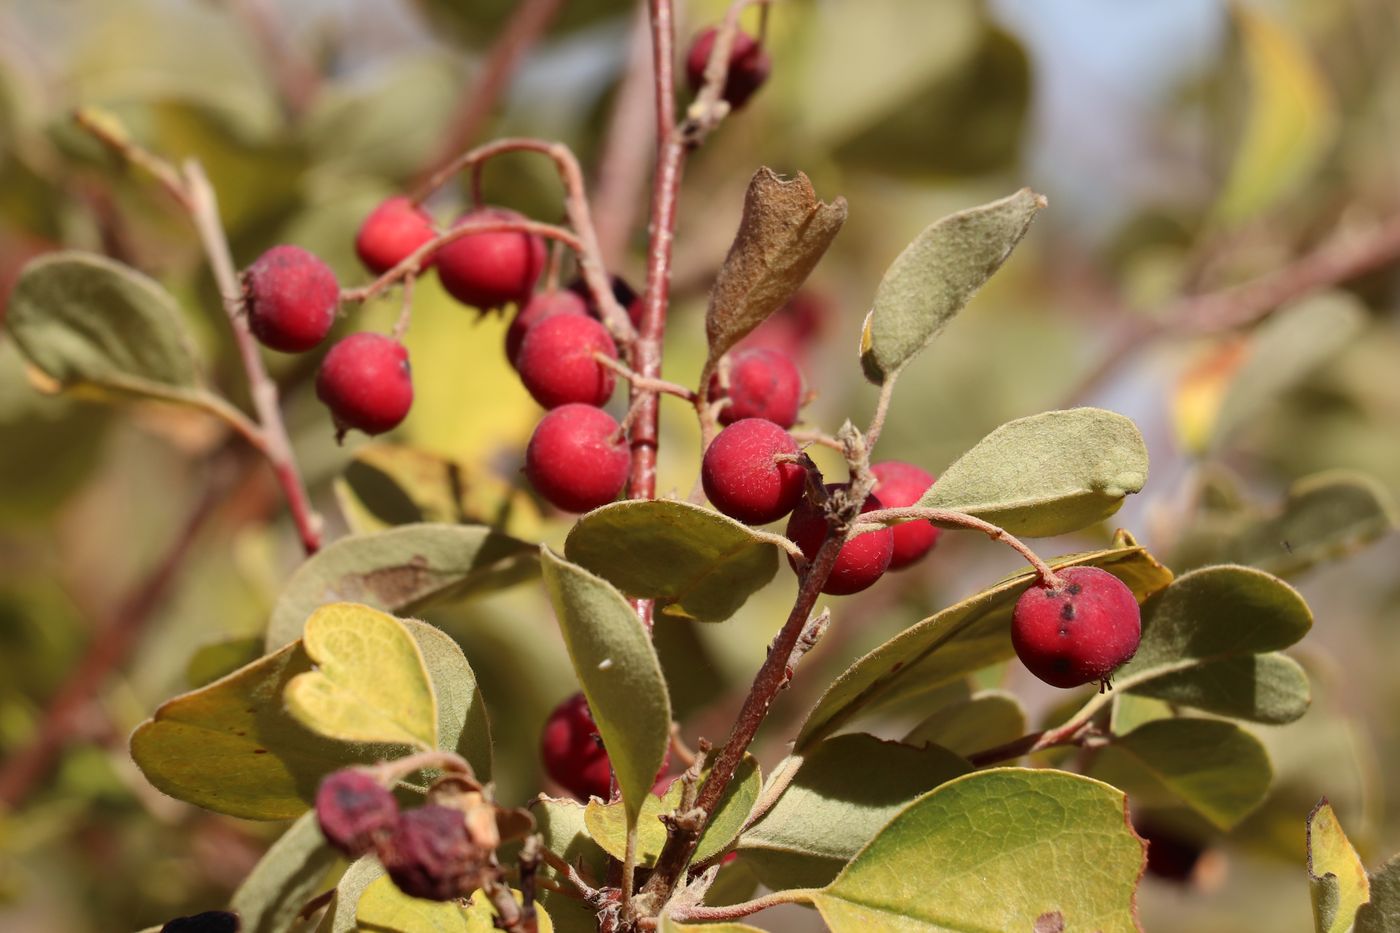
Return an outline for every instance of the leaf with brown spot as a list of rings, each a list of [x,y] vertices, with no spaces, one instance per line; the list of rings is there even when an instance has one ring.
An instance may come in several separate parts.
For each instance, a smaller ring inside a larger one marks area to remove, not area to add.
[[[793,179],[783,180],[768,167],[759,168],[749,183],[738,233],[715,280],[706,317],[710,359],[714,361],[784,304],[806,279],[846,220],[848,206],[841,196],[828,203],[818,200],[808,176],[800,172]]]
[[[1052,911],[1041,915],[1036,920],[1033,927],[1033,933],[1064,933],[1065,927],[1063,915],[1058,911]]]

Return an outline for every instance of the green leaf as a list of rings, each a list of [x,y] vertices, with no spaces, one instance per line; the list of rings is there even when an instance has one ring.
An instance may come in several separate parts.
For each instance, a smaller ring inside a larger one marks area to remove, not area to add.
[[[1124,794],[1089,778],[1051,770],[995,769],[960,777],[921,797],[892,819],[827,888],[812,897],[832,933],[865,933],[872,930],[940,931],[1034,930],[1040,918],[1059,913],[1066,929],[1118,933],[1139,932],[1134,894],[1145,865],[1145,846],[1128,824]]]
[[[934,744],[960,755],[966,755],[1009,742],[1028,732],[1026,713],[1018,698],[1009,692],[997,690],[977,692],[964,701],[947,704],[915,727],[902,740],[909,745]]]
[[[434,901],[412,897],[401,892],[387,875],[373,880],[364,890],[355,908],[358,929],[375,931],[379,933],[468,933],[470,928],[462,908],[454,901]]]
[[[670,742],[671,716],[668,692],[654,648],[634,610],[610,583],[541,547],[544,580],[570,657],[612,765],[631,826],[635,826]]]
[[[42,256],[27,264],[11,292],[5,322],[18,345],[32,364],[63,388],[88,388],[189,403],[202,396],[190,341],[174,299],[160,284],[133,269],[100,256],[77,252],[58,252]]]
[[[409,751],[405,746],[357,745],[324,738],[300,725],[283,706],[282,697],[289,681],[313,667],[299,640],[209,685],[165,702],[137,728],[131,739],[131,755],[151,784],[168,795],[221,813],[249,819],[278,820],[299,817],[312,802],[321,778],[335,769],[400,756]],[[424,623],[406,619],[403,624],[414,634],[440,696],[438,731],[443,747],[455,749],[469,759],[483,780],[490,775],[489,733],[475,680],[459,651],[451,652],[442,643],[447,637]]]
[[[1311,702],[1311,691],[1307,675],[1298,663],[1279,652],[1232,657],[1203,663],[1185,670],[1164,674],[1132,688],[1132,695],[1155,698],[1179,706],[1185,706],[1228,717],[1269,724],[1282,724],[1295,721],[1306,712]]]
[[[706,317],[709,359],[713,362],[786,302],[808,276],[843,225],[847,214],[846,201],[839,197],[829,204],[818,200],[808,177],[799,171],[794,179],[784,180],[766,166],[754,173],[747,191],[739,229],[713,285]]]
[[[867,377],[877,385],[885,382],[932,342],[997,270],[1026,233],[1035,215],[1046,206],[1046,199],[1025,187],[1009,197],[945,217],[923,230],[890,265],[878,287],[861,337],[861,361]]]
[[[334,542],[303,563],[285,587],[273,610],[267,636],[268,649],[277,648],[299,637],[306,619],[318,607],[331,602],[354,601],[391,613],[409,613],[429,602],[464,598],[508,587],[533,576],[536,571],[535,547],[481,526],[423,524],[403,526],[377,533],[343,538]]]
[[[860,659],[831,684],[807,718],[795,743],[799,753],[861,714],[869,714],[896,702],[905,702],[933,693],[948,682],[1014,655],[1009,636],[1011,612],[1018,597],[1036,578],[1032,571],[1023,571],[914,625]],[[1117,575],[1142,599],[1169,584],[1172,574],[1140,547],[1132,545],[1050,561],[1053,567],[1097,566]]]
[[[1236,18],[1250,90],[1250,100],[1242,138],[1234,155],[1229,177],[1215,210],[1223,222],[1233,225],[1257,215],[1299,188],[1316,171],[1337,133],[1337,114],[1321,68],[1301,40],[1273,16],[1256,7],[1236,3],[1229,8]]]
[[[1355,919],[1355,933],[1400,933],[1400,856],[1395,856],[1369,877],[1370,900],[1358,909]]]
[[[607,865],[607,853],[590,837],[586,822],[586,807],[573,799],[553,798],[541,795],[530,803],[530,810],[536,821],[536,831],[540,835],[544,848],[558,855],[570,864],[575,865],[595,879],[604,877]],[[548,877],[554,877],[554,870],[544,864],[540,869]]]
[[[1126,495],[1139,491],[1147,480],[1148,462],[1146,447],[1136,426],[1122,415],[1092,407],[1042,413],[1003,424],[952,464],[919,500],[919,506],[962,511],[998,525],[1018,536],[1043,537],[1075,532],[1105,519],[1117,511]]]
[[[747,820],[762,788],[762,779],[756,760],[746,755],[717,806],[713,816],[697,844],[693,861],[702,862],[728,847]],[[643,806],[639,824],[636,857],[638,865],[647,866],[653,865],[667,839],[667,829],[658,817],[679,809],[683,787],[677,778],[662,796],[649,795]],[[595,799],[586,804],[584,818],[589,835],[608,853],[619,860],[625,857],[627,826],[625,814],[620,802],[605,803]]]
[[[471,896],[468,904],[465,909],[466,930],[470,933],[496,933],[500,928],[496,922],[499,915],[483,890],[476,890]],[[551,917],[543,906],[536,903],[535,908],[537,933],[553,933],[555,928]],[[518,905],[523,903],[523,894],[519,891],[511,888],[511,892]],[[416,933],[407,929],[404,933]]]
[[[292,929],[303,906],[319,890],[326,875],[339,857],[326,843],[313,812],[304,814],[269,848],[232,896],[229,908],[238,914],[242,922],[241,933],[283,933]]]
[[[283,692],[287,709],[302,725],[326,737],[349,742],[371,742],[412,745],[431,750],[437,743],[437,702],[421,651],[405,626],[394,617],[356,603],[335,603],[316,610],[306,622],[302,644],[316,669],[293,677]]]
[[[1136,803],[1173,802],[1172,797],[1199,813],[1221,830],[1231,829],[1265,800],[1272,777],[1272,767],[1262,743],[1233,723],[1216,720],[1177,718],[1150,721],[1115,739],[1096,754],[1090,775],[1130,792]]]
[[[1351,929],[1359,908],[1370,899],[1370,882],[1362,861],[1341,827],[1329,802],[1324,796],[1309,816],[1307,824],[1308,873],[1316,933],[1344,933]]]
[[[1313,616],[1300,595],[1284,582],[1264,572],[1244,567],[1225,565],[1195,570],[1178,578],[1143,607],[1143,636],[1136,655],[1114,675],[1117,689],[1134,692],[1154,680],[1186,670],[1206,662],[1215,662],[1283,649],[1301,639],[1311,627]],[[1239,674],[1241,669],[1237,666],[1215,669],[1219,672]]]
[[[763,883],[774,890],[820,886],[828,883],[887,822],[919,795],[971,770],[971,765],[958,755],[937,746],[915,747],[856,732],[822,742],[801,758],[791,758],[779,765],[777,775],[797,771],[771,810],[740,837],[740,851]]]
[[[185,671],[186,684],[192,689],[206,685],[237,670],[263,655],[263,638],[256,636],[232,638],[204,645],[196,650],[187,663]]]
[[[340,879],[325,913],[317,929],[317,933],[359,933],[355,912],[361,897],[370,884],[386,874],[375,856],[367,855],[353,862]]]
[[[634,500],[607,505],[582,516],[566,539],[565,552],[570,560],[606,579],[631,597],[655,599],[662,614],[704,621],[722,621],[732,616],[752,594],[771,581],[777,571],[779,548],[768,536],[707,508],[675,500]]]

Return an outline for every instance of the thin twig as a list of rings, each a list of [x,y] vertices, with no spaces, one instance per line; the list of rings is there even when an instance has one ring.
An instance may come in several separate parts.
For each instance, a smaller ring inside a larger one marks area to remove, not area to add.
[[[635,387],[652,392],[672,395],[691,403],[694,398],[694,392],[688,388],[679,384],[660,379],[649,379],[635,372],[624,363],[600,351],[595,351],[593,355],[597,362],[615,372]]]
[[[966,758],[977,768],[1018,758],[1054,747],[1070,745],[1084,745],[1104,738],[1092,727],[1091,720],[1102,704],[1098,697],[1106,697],[1110,694],[1099,694],[1085,709],[1063,725],[1054,729],[1028,734],[1010,742],[970,754]]]
[[[798,903],[811,903],[814,895],[818,893],[818,889],[793,888],[774,892],[748,901],[723,906],[710,906],[699,904],[677,908],[669,912],[671,919],[681,922],[706,922],[736,920],[775,906]]]
[[[854,530],[854,535],[864,534],[891,523],[912,520],[921,520],[951,525],[981,532],[996,540],[1003,542],[1021,554],[1035,570],[1043,586],[1054,588],[1060,587],[1061,581],[1052,568],[1028,546],[1004,529],[994,524],[964,513],[942,509],[911,506],[907,507],[874,510],[860,515],[860,523]]]

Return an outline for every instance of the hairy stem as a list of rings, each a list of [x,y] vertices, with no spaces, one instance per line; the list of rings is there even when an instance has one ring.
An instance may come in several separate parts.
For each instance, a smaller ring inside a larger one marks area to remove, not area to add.
[[[696,905],[670,911],[670,918],[680,922],[707,922],[737,920],[769,908],[785,904],[804,903],[810,904],[818,889],[794,888],[775,892],[747,901],[725,906]]]
[[[922,520],[953,525],[982,532],[995,540],[1003,542],[1025,558],[1035,570],[1043,586],[1053,588],[1058,587],[1061,581],[1052,568],[1027,545],[997,525],[964,513],[942,509],[910,506],[908,507],[873,510],[860,516],[860,523],[855,530],[855,534],[864,534],[890,523],[911,520]]]

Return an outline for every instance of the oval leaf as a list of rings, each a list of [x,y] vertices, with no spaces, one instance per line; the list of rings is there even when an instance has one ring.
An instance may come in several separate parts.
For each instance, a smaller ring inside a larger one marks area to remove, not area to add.
[[[1262,803],[1268,792],[1273,772],[1267,753],[1259,741],[1233,723],[1216,720],[1177,718],[1150,721],[1119,737],[1097,752],[1090,775],[1130,792],[1136,804],[1183,802],[1223,831],[1232,828]]]
[[[1166,673],[1131,688],[1131,696],[1151,697],[1178,706],[1184,706],[1233,718],[1268,724],[1281,724],[1293,722],[1305,714],[1311,704],[1311,690],[1307,675],[1298,663],[1278,652],[1227,658],[1203,663],[1181,671]]]
[[[960,677],[1013,655],[1009,634],[1011,611],[1020,594],[1036,579],[1033,572],[1025,571],[919,622],[860,659],[832,683],[807,718],[795,745],[800,752],[860,714],[873,712],[889,704],[921,697]],[[1172,575],[1143,549],[1134,545],[1053,560],[1052,567],[1097,566],[1117,575],[1142,599],[1169,584]]]
[[[798,769],[772,809],[740,837],[740,850],[763,884],[775,890],[819,886],[829,883],[868,841],[896,814],[923,793],[971,770],[971,765],[962,757],[937,746],[920,747],[881,740],[871,735],[856,733],[837,737],[821,743],[800,759],[790,759],[778,767]]]
[[[353,862],[339,880],[321,922],[317,928],[317,933],[359,933],[355,915],[355,910],[361,897],[370,884],[385,875],[384,871],[375,855],[367,855]]]
[[[437,702],[422,654],[406,628],[392,616],[356,603],[337,603],[320,608],[306,621],[302,644],[316,669],[293,677],[283,693],[288,712],[303,725],[325,737],[351,742],[373,742],[414,745],[428,750],[437,746]]]
[[[767,536],[710,509],[675,500],[633,500],[605,506],[582,516],[566,539],[565,552],[570,560],[608,580],[630,597],[655,599],[662,614],[705,621],[722,621],[732,616],[748,598],[776,575],[779,549]]]
[[[387,875],[374,879],[364,890],[355,907],[357,929],[379,931],[383,933],[468,933],[470,928],[463,910],[456,901],[434,901],[412,897],[401,892]]]
[[[590,837],[586,822],[586,806],[574,800],[565,798],[553,798],[541,795],[530,803],[530,811],[535,819],[537,832],[541,838],[544,848],[558,855],[571,865],[576,865],[589,876],[596,878],[603,877],[607,869],[607,853]],[[556,877],[556,871],[546,864],[539,867],[546,877]]]
[[[635,825],[670,743],[671,717],[669,696],[657,655],[635,611],[610,583],[541,547],[543,575],[570,658],[606,748],[623,797],[630,827]]]
[[[529,578],[536,572],[535,546],[498,533],[488,527],[435,524],[416,524],[337,540],[303,563],[287,584],[274,607],[266,639],[269,650],[297,639],[306,620],[317,607],[333,602],[354,601],[391,613],[406,613],[432,601],[459,598],[504,588]]]
[[[1140,432],[1127,417],[1101,409],[1081,408],[1040,414],[1004,423],[952,464],[918,501],[920,506],[952,510],[974,515],[1020,536],[1041,537],[1075,532],[1105,519],[1117,511],[1126,495],[1139,491],[1147,481],[1148,454]]]
[[[229,908],[240,916],[242,933],[283,933],[292,929],[302,908],[320,889],[326,874],[339,858],[339,854],[326,843],[314,813],[309,812],[299,817],[266,852],[232,896]]]
[[[903,742],[911,745],[934,744],[960,755],[966,755],[1012,741],[1028,732],[1027,716],[1018,698],[1007,691],[989,690],[976,693],[964,700],[948,704],[920,723],[905,736]]]
[[[1400,855],[1392,858],[1369,877],[1370,900],[1357,910],[1355,923],[1355,933],[1396,933],[1400,928]]]
[[[1344,933],[1351,929],[1359,908],[1370,899],[1370,882],[1361,859],[1343,830],[1329,802],[1323,797],[1307,819],[1307,864],[1316,933]]]
[[[188,401],[200,394],[193,353],[176,301],[160,284],[131,268],[100,256],[77,252],[57,252],[37,258],[25,267],[11,294],[5,320],[15,340],[32,364],[64,388],[88,386],[177,401]]]
[[[483,890],[476,890],[471,896],[465,910],[466,930],[470,933],[495,933],[501,929],[497,922],[498,914]],[[549,914],[541,905],[535,903],[536,933],[553,933],[555,926]],[[511,893],[518,904],[523,904],[523,896],[520,891],[511,888]],[[417,933],[413,930],[405,930],[405,933]]]
[[[861,361],[867,377],[877,384],[883,383],[923,350],[965,306],[978,289],[993,275],[1025,235],[1035,215],[1047,205],[1044,198],[1026,187],[1006,198],[945,217],[923,230],[890,265],[877,289],[871,311],[866,320],[861,342]]]
[[[795,178],[784,180],[766,166],[755,173],[747,189],[740,228],[715,279],[706,316],[710,361],[716,361],[730,348],[786,302],[810,274],[844,223],[848,211],[845,200],[839,197],[829,204],[817,199],[809,178],[800,171]]]
[[[1112,787],[1084,777],[1050,770],[998,769],[971,774],[945,784],[915,801],[890,821],[829,886],[812,898],[833,933],[865,933],[872,930],[931,931],[1035,930],[1042,916],[1059,914],[1065,929],[1122,933],[1141,931],[1136,916],[1135,889],[1145,867],[1145,845],[1128,824],[1125,795]]]

